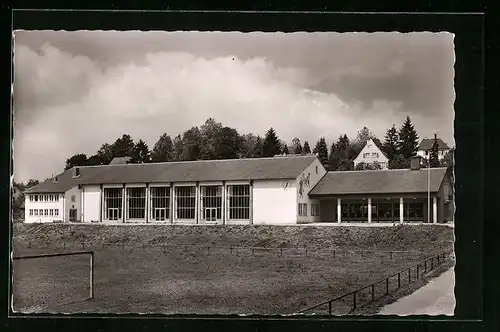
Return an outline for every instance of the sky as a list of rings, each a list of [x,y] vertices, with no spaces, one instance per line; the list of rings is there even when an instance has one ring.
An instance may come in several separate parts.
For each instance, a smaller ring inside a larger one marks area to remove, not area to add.
[[[42,180],[63,171],[66,159],[77,153],[94,154],[103,143],[112,143],[123,134],[129,134],[135,140],[143,139],[151,148],[164,132],[174,137],[193,126],[200,126],[210,117],[243,133],[263,134],[272,126],[280,138],[290,143],[295,136],[313,145],[323,135],[329,146],[343,133],[352,138],[366,125],[382,140],[386,130],[394,124],[399,128],[406,117],[410,117],[420,137],[433,137],[435,133],[453,147],[454,99],[454,52],[453,33],[408,32],[352,33],[317,32],[278,33],[126,31],[16,31],[14,35],[14,79],[13,90],[14,140],[13,144],[14,180],[24,182],[31,178]]]

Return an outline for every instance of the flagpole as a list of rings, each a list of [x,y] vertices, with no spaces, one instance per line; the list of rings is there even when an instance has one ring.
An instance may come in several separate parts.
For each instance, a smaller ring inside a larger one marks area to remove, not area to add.
[[[430,217],[430,151],[429,151],[427,160],[428,166],[428,186],[428,205],[427,203],[428,211],[428,223],[430,223],[431,222]]]

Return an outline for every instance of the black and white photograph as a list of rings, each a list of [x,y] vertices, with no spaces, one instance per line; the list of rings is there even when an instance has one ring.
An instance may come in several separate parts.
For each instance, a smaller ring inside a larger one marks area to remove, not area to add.
[[[12,312],[30,314],[122,314],[280,316],[453,316],[455,311],[455,109],[455,51],[453,32],[304,32],[48,30],[15,30],[13,34],[12,253]]]

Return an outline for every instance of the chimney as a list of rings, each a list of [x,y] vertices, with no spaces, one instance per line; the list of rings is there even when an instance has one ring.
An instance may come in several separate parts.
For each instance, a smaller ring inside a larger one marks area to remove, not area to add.
[[[54,177],[53,178],[53,183],[57,183],[58,181],[58,177],[56,176]]]
[[[79,167],[75,167],[73,171],[74,171],[73,176],[73,177],[77,177],[80,176],[80,171]]]
[[[411,157],[411,170],[420,170],[420,157],[416,156],[412,156],[414,157]]]

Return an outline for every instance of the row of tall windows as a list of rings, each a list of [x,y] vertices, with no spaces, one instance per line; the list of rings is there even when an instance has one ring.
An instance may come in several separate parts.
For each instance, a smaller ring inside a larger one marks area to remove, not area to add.
[[[196,208],[200,211],[200,219],[206,221],[216,221],[222,219],[223,201],[223,186],[217,185],[200,186],[199,208],[196,202],[196,186],[175,186],[173,210],[175,219],[192,220],[196,219]],[[146,201],[146,188],[126,188],[126,219],[145,219],[147,210],[149,210],[151,220],[164,221],[170,218],[171,212],[171,193],[169,187],[150,187],[150,207]],[[250,185],[227,185],[227,203],[228,220],[250,220]],[[123,193],[123,188],[105,188],[103,199],[105,220],[121,220],[124,200]]]
[[[59,216],[59,209],[29,209],[29,215],[32,216]]]
[[[60,195],[58,194],[30,194],[28,195],[30,203],[31,202],[58,202],[60,198]]]

